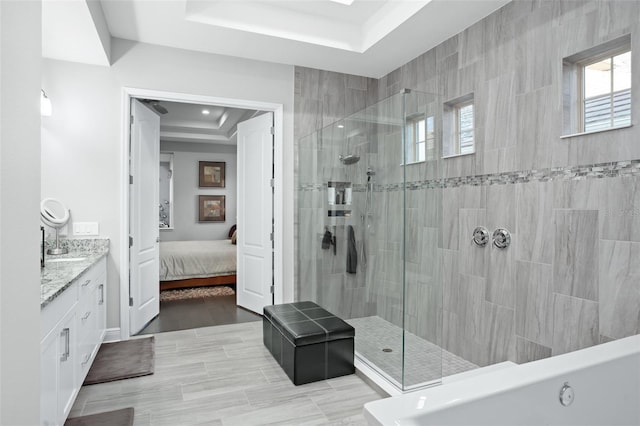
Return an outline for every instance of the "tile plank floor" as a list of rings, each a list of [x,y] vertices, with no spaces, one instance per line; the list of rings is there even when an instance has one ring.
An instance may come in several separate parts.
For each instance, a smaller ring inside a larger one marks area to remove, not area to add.
[[[155,374],[148,376],[82,387],[69,417],[91,414],[133,406],[135,410],[134,426],[161,425],[181,426],[203,425],[366,425],[362,412],[364,403],[382,398],[355,374],[295,387],[262,343],[262,322],[247,322],[238,324],[216,326],[156,334]]]

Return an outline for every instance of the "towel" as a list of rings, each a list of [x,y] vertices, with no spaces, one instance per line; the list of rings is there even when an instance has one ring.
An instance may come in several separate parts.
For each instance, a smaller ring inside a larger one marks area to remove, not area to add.
[[[326,230],[323,237],[322,242],[322,249],[329,249],[331,245],[332,239],[332,233],[327,230]]]
[[[346,272],[351,274],[355,274],[357,269],[357,251],[356,247],[355,234],[353,226],[349,225],[348,228],[347,256],[346,265]]]

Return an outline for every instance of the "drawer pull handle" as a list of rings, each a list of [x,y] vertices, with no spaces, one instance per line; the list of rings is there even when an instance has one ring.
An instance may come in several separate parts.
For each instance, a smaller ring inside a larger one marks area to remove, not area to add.
[[[102,305],[104,302],[104,284],[100,284],[99,287],[100,292],[100,296],[99,305]]]
[[[89,312],[86,312],[84,316],[81,318],[83,321],[88,319],[91,314],[91,311],[87,311]]]
[[[82,287],[84,287],[90,284],[91,280],[89,279],[85,281],[82,285]]]
[[[65,342],[64,346],[65,350],[63,354],[61,355],[60,360],[60,361],[64,362],[68,360],[70,353],[70,329],[65,327],[59,335],[64,336]]]
[[[81,364],[82,366],[86,365],[89,361],[90,359],[90,355],[86,355],[84,360]]]

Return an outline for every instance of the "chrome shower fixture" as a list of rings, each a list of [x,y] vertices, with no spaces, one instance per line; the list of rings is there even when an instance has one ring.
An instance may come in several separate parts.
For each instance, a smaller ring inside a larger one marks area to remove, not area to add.
[[[360,159],[360,156],[353,154],[349,154],[345,156],[339,154],[339,160],[345,165],[349,165],[357,163]]]

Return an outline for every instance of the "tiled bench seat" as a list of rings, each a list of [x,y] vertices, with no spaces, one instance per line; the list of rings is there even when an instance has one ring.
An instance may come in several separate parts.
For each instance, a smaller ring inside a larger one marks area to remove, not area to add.
[[[339,318],[312,302],[305,301],[293,303],[268,306],[264,308],[263,323],[263,342],[294,384],[298,385],[354,373],[354,328]]]

